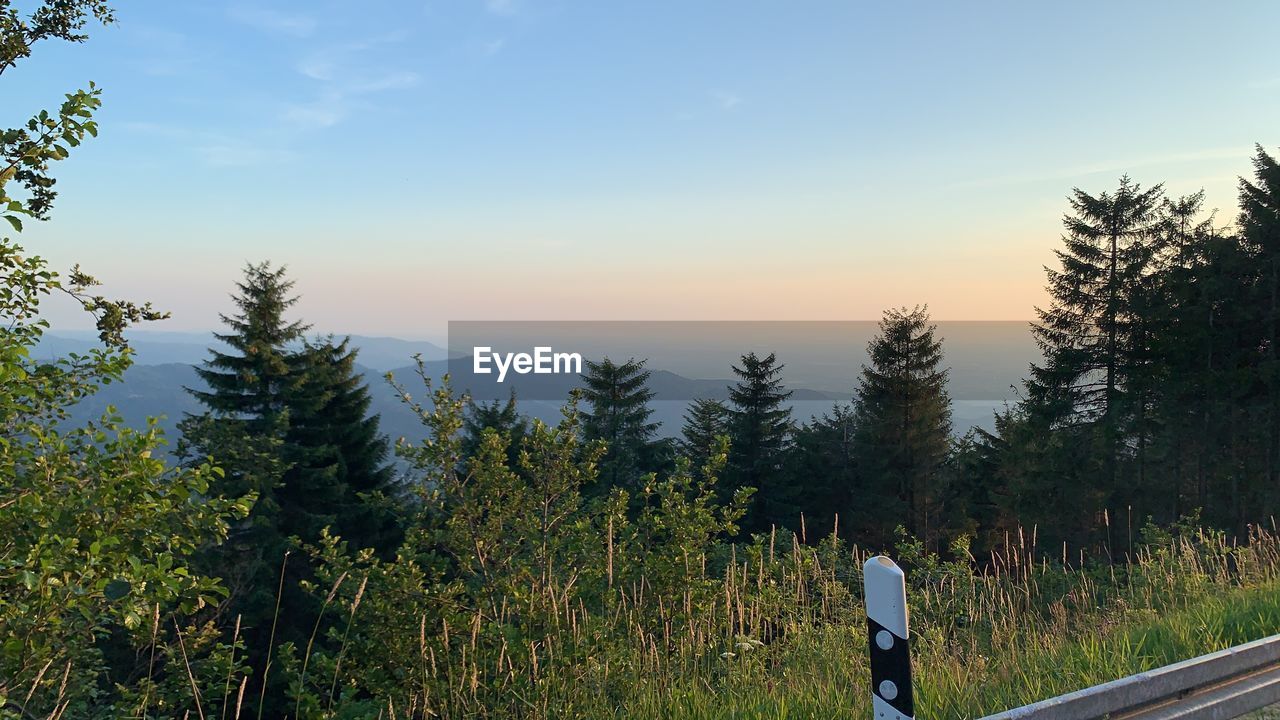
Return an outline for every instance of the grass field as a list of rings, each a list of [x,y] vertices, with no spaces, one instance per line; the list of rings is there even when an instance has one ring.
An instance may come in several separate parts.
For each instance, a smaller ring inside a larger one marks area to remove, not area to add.
[[[369,569],[339,575],[326,599],[335,616],[348,618],[338,658],[281,655],[280,672],[297,688],[305,677],[314,689],[297,697],[293,717],[438,717],[554,719],[687,718],[691,720],[871,718],[865,613],[861,599],[861,567],[868,553],[830,539],[812,546],[767,536],[748,544],[717,546],[717,557],[694,557],[666,568],[652,563],[626,583],[619,582],[592,607],[553,577],[544,621],[536,624],[514,611],[517,602],[542,602],[540,595],[520,595],[521,583],[494,597],[495,619],[465,605],[433,635],[423,609],[441,606],[435,598],[403,592],[421,587],[421,575],[406,575],[399,585]],[[1167,530],[1145,528],[1132,557],[1056,562],[1035,547],[1034,533],[1013,535],[999,551],[978,561],[960,544],[943,559],[905,538],[892,553],[907,572],[917,718],[944,720],[977,718],[1280,632],[1280,535],[1255,527],[1243,542],[1186,525]],[[221,693],[244,682],[228,672]],[[316,701],[333,697],[332,712]]]
[[[1276,538],[1261,533],[1249,547],[1232,547],[1210,536],[1182,539],[1143,554],[1131,565],[1082,571],[1055,569],[1046,564],[1021,566],[1010,556],[999,571],[967,579],[942,567],[924,568],[911,589],[918,718],[975,718],[1280,632],[1280,582],[1276,581]],[[718,658],[722,663],[682,674],[634,676],[628,693],[610,713],[597,706],[584,715],[649,718],[869,718],[868,673],[860,607],[851,597],[848,607],[835,609],[826,622],[790,628],[782,641],[763,646],[744,638],[735,656]]]

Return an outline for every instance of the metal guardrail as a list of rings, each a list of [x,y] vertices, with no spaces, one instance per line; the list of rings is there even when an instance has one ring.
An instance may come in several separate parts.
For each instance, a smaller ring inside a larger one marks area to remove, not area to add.
[[[990,716],[983,720],[1227,720],[1280,702],[1280,634],[1138,674]]]
[[[1280,702],[1280,635],[1273,636],[992,715],[981,720],[1230,720]],[[911,667],[907,650],[908,622],[903,573],[891,560],[882,556],[869,559],[864,570],[872,676],[873,720],[910,720],[914,717],[910,689]]]

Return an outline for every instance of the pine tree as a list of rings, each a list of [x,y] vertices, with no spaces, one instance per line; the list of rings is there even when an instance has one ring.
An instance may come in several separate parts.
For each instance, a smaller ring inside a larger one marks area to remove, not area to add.
[[[836,404],[831,411],[796,428],[791,449],[787,456],[786,474],[795,490],[795,504],[804,515],[806,528],[835,529],[838,524],[841,535],[850,536],[849,530],[857,525],[855,517],[861,507],[857,496],[858,468],[855,446],[856,420],[853,408],[847,404]]]
[[[279,493],[281,504],[296,508],[316,507],[319,511],[310,527],[297,529],[300,537],[315,538],[326,524],[353,548],[372,548],[385,557],[392,557],[401,537],[393,502],[397,493],[393,469],[388,463],[389,445],[380,432],[380,417],[369,413],[371,402],[368,387],[355,367],[358,352],[350,347],[350,338],[337,342],[330,338],[322,342],[305,344],[302,382],[288,400],[289,428],[285,441],[294,453],[294,462]]]
[[[1045,463],[1026,477],[1023,489],[1042,507],[1058,506],[1064,539],[1082,543],[1108,509],[1110,517],[1122,516],[1141,493],[1143,462],[1127,463],[1131,457],[1145,457],[1152,393],[1159,369],[1151,352],[1151,323],[1153,276],[1161,270],[1157,255],[1163,193],[1161,185],[1145,190],[1125,177],[1115,192],[1092,195],[1076,188],[1070,198],[1072,213],[1064,217],[1064,247],[1056,252],[1061,269],[1046,269],[1051,304],[1047,309],[1037,308],[1039,320],[1031,329],[1045,360],[1031,367],[1025,407],[1029,425],[1037,429],[1029,436]]]
[[[971,539],[971,550],[979,557],[997,548],[1001,541],[1002,531],[1016,528],[1017,523],[1009,523],[1006,511],[1009,499],[1004,474],[1008,461],[1007,427],[1012,420],[1011,410],[1006,409],[1003,413],[995,413],[995,433],[975,426],[956,442],[949,464],[949,479],[940,519],[944,527],[942,532],[950,538],[967,537]]]
[[[315,578],[308,554],[289,551],[299,543],[316,545],[327,527],[352,549],[373,548],[385,558],[392,556],[400,538],[392,470],[386,463],[388,447],[379,433],[379,417],[369,415],[370,394],[355,368],[356,353],[349,347],[349,340],[305,342],[303,323],[285,320],[285,312],[297,302],[284,269],[264,263],[247,267],[234,299],[240,313],[222,319],[231,332],[216,335],[231,351],[211,350],[211,358],[197,371],[209,389],[189,391],[209,409],[205,414],[184,419],[182,454],[196,464],[210,457],[226,471],[222,482],[210,491],[221,496],[253,490],[260,496],[246,520],[223,546],[210,550],[205,561],[219,574],[234,578],[232,598],[223,607],[241,618],[252,661],[260,661],[271,648],[270,639],[305,646],[322,612],[322,602],[305,587]],[[268,714],[283,714],[285,708],[272,706]],[[268,683],[283,683],[282,676],[272,676]],[[275,688],[271,696],[283,698],[282,688]]]
[[[231,332],[214,336],[231,348],[231,352],[210,350],[211,357],[196,371],[209,390],[186,389],[208,409],[204,415],[186,417],[179,425],[183,437],[178,452],[195,467],[211,457],[224,470],[224,477],[210,489],[212,495],[238,497],[252,491],[259,497],[248,518],[232,529],[227,544],[211,550],[205,560],[211,571],[227,577],[232,596],[228,605],[244,617],[245,626],[262,628],[270,624],[276,597],[275,581],[291,535],[303,525],[298,516],[298,508],[282,504],[279,490],[292,463],[285,445],[289,426],[288,398],[302,385],[302,359],[289,347],[300,342],[307,328],[302,322],[285,320],[285,314],[298,300],[290,294],[294,283],[285,278],[285,268],[249,264],[233,298],[240,313],[221,317]]]
[[[723,402],[714,399],[700,398],[692,401],[684,415],[681,435],[677,449],[683,456],[688,458],[695,473],[700,473],[710,457],[718,438],[729,434],[729,411]]]
[[[478,454],[483,438],[484,429],[492,429],[505,436],[507,442],[508,464],[511,468],[519,468],[518,457],[522,442],[528,431],[528,419],[519,413],[514,389],[505,402],[495,399],[487,403],[469,402],[464,418],[462,445],[462,454],[464,458],[472,458]]]
[[[1141,369],[1138,362],[1143,343],[1135,332],[1135,291],[1141,291],[1145,277],[1152,271],[1150,247],[1156,226],[1163,191],[1160,185],[1144,191],[1125,176],[1116,192],[1093,196],[1075,188],[1070,202],[1074,214],[1065,217],[1064,248],[1056,251],[1061,270],[1046,269],[1052,301],[1048,309],[1037,309],[1039,320],[1032,331],[1044,355],[1044,364],[1032,367],[1028,387],[1030,399],[1049,416],[1053,425],[1097,424],[1101,439],[1106,488],[1117,487],[1123,426]]]
[[[1237,425],[1230,408],[1243,404],[1246,385],[1233,380],[1247,355],[1239,349],[1236,328],[1243,327],[1241,311],[1247,313],[1249,284],[1241,282],[1250,266],[1235,235],[1220,233],[1203,214],[1203,192],[1163,203],[1157,237],[1159,270],[1153,301],[1142,311],[1153,316],[1152,353],[1154,360],[1151,425],[1155,427],[1149,454],[1139,445],[1137,458],[1142,495],[1135,499],[1135,509],[1141,517],[1151,516],[1159,522],[1172,522],[1199,508],[1210,522],[1226,525],[1238,522],[1231,512],[1236,502],[1220,491],[1238,463],[1232,460],[1235,446],[1250,435]],[[1147,472],[1148,456],[1155,467]]]
[[[597,491],[606,492],[615,486],[635,492],[642,476],[657,469],[656,449],[654,440],[659,424],[648,421],[653,411],[649,404],[654,395],[647,385],[651,373],[644,369],[645,361],[631,359],[619,365],[607,358],[599,362],[587,361],[583,378],[582,396],[587,408],[582,413],[583,436],[588,441],[603,440],[608,448],[599,466]]]
[[[288,349],[302,340],[308,327],[299,321],[285,322],[284,313],[298,301],[291,294],[294,283],[285,278],[286,267],[272,268],[269,262],[245,267],[245,281],[237,283],[238,293],[232,298],[241,313],[233,317],[219,316],[232,332],[214,335],[216,339],[230,346],[234,354],[211,350],[211,358],[195,371],[209,390],[187,390],[210,410],[222,416],[249,420],[251,430],[268,430],[285,411],[285,398],[300,381],[299,365],[302,361],[298,354]]]
[[[247,517],[231,525],[226,540],[219,546],[207,548],[195,562],[201,570],[222,579],[229,594],[219,613],[226,624],[240,615],[246,628],[262,630],[269,628],[277,594],[277,586],[272,576],[278,572],[289,542],[278,526],[280,506],[275,490],[281,484],[288,465],[282,459],[283,438],[286,426],[282,415],[276,416],[271,427],[264,427],[262,423],[240,418],[223,417],[207,412],[200,415],[188,415],[178,425],[181,435],[175,453],[190,468],[197,468],[211,458],[223,474],[210,484],[210,496],[243,497],[253,492],[257,497]]]
[[[1176,509],[1178,517],[1203,507],[1206,519],[1220,526],[1244,531],[1247,523],[1257,520],[1257,508],[1264,507],[1266,488],[1261,487],[1267,475],[1262,450],[1267,444],[1266,425],[1259,413],[1258,362],[1256,283],[1247,280],[1258,267],[1239,235],[1212,231],[1204,242],[1206,257],[1193,278],[1201,297],[1190,309],[1197,312],[1201,331],[1186,338],[1185,368],[1174,366],[1168,374],[1172,382],[1201,375],[1197,396],[1183,406],[1175,396],[1166,403],[1171,410],[1193,411],[1192,424],[1185,433],[1195,439],[1188,443],[1177,442],[1176,448],[1195,449],[1195,491],[1186,504]],[[1190,362],[1194,362],[1198,372],[1191,370]]]
[[[951,408],[947,388],[948,370],[943,368],[942,341],[935,337],[936,327],[930,323],[926,308],[888,310],[880,323],[878,335],[868,344],[869,365],[863,367],[856,395],[856,447],[860,468],[860,499],[870,505],[861,514],[875,516],[866,529],[883,543],[895,526],[902,525],[916,537],[930,544],[939,536],[935,518],[938,500],[943,494],[944,469],[951,447]]]
[[[781,377],[783,367],[773,353],[761,359],[753,352],[741,357],[741,366],[731,367],[741,381],[729,388],[730,404],[730,448],[725,497],[731,497],[739,488],[754,488],[756,492],[742,525],[745,531],[766,531],[773,525],[795,526],[798,515],[794,492],[783,472],[791,425],[791,410],[785,403],[792,393],[784,389]]]
[[[1253,160],[1254,180],[1240,179],[1240,211],[1238,222],[1242,242],[1255,267],[1255,281],[1254,306],[1258,311],[1256,339],[1261,350],[1259,379],[1265,389],[1256,414],[1266,432],[1265,465],[1266,487],[1273,502],[1277,497],[1277,488],[1280,484],[1280,229],[1280,164],[1259,145]]]

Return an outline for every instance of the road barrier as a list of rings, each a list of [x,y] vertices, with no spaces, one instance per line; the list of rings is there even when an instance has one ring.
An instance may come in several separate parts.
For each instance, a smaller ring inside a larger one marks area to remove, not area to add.
[[[1280,702],[1280,635],[1273,636],[985,717],[981,720],[1229,720]],[[874,720],[908,720],[914,717],[911,684],[908,619],[903,572],[888,557],[873,557],[864,565],[864,586],[868,618]]]

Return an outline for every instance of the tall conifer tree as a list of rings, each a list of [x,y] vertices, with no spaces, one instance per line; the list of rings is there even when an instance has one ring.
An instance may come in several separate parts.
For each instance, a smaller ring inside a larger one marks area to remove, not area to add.
[[[317,510],[312,526],[298,529],[299,537],[317,537],[320,529],[328,525],[354,548],[371,548],[390,558],[399,542],[400,534],[393,503],[397,491],[393,469],[387,462],[390,447],[380,432],[380,416],[369,413],[371,402],[368,388],[356,368],[357,351],[351,348],[349,337],[337,342],[332,338],[304,346],[303,381],[287,401],[290,412],[286,444],[294,452],[293,464],[279,493],[283,505]]]
[[[1064,218],[1063,248],[1055,251],[1061,268],[1047,270],[1050,307],[1037,309],[1039,320],[1031,329],[1045,359],[1032,367],[1026,384],[1028,419],[1043,443],[1036,450],[1043,459],[1019,490],[1038,508],[1056,508],[1064,539],[1082,542],[1099,527],[1110,527],[1113,533],[1124,525],[1100,522],[1107,518],[1124,516],[1138,491],[1136,473],[1125,474],[1128,459],[1146,439],[1148,409],[1156,370],[1150,350],[1151,277],[1160,269],[1155,257],[1163,196],[1161,185],[1146,190],[1124,176],[1115,191],[1092,195],[1076,188],[1069,200],[1072,212]]]
[[[868,345],[869,364],[863,367],[856,397],[856,449],[859,460],[860,500],[880,510],[878,518],[869,518],[867,529],[881,542],[888,540],[894,527],[900,524],[915,536],[930,543],[937,538],[938,529],[935,518],[938,498],[943,495],[944,467],[951,449],[951,408],[947,388],[948,370],[943,367],[942,341],[938,337],[925,308],[888,310],[880,323],[879,333]]]
[[[1277,488],[1280,484],[1280,164],[1259,145],[1253,158],[1254,179],[1240,179],[1240,213],[1238,221],[1242,241],[1247,252],[1254,262],[1256,277],[1255,306],[1259,312],[1257,337],[1262,356],[1259,360],[1260,376],[1265,392],[1260,415],[1266,432],[1265,459],[1266,486],[1273,500],[1280,496]]]
[[[644,368],[646,361],[631,359],[620,365],[606,357],[600,362],[588,361],[582,379],[584,385],[582,395],[587,407],[582,414],[583,437],[588,441],[603,440],[607,445],[607,451],[599,466],[598,482],[602,491],[617,486],[634,492],[641,476],[657,470],[656,446],[654,440],[659,424],[649,421],[653,411],[649,404],[655,394],[647,388],[650,372]]]
[[[196,372],[209,389],[186,389],[208,409],[205,414],[188,416],[179,425],[183,437],[178,452],[197,466],[211,456],[226,474],[210,492],[234,498],[253,491],[258,498],[248,518],[233,528],[225,546],[211,550],[206,560],[212,571],[226,576],[232,594],[230,607],[243,616],[246,627],[262,629],[270,624],[277,593],[274,578],[284,557],[288,538],[298,527],[296,508],[283,505],[278,491],[291,464],[285,444],[289,428],[288,398],[302,385],[302,360],[290,346],[300,342],[307,328],[302,322],[286,320],[285,313],[298,301],[291,294],[293,283],[285,278],[285,268],[264,263],[247,265],[233,300],[240,312],[221,319],[231,331],[215,335],[231,351],[210,350],[210,358]]]
[[[1230,407],[1239,405],[1248,386],[1233,379],[1248,354],[1241,352],[1236,336],[1248,307],[1248,263],[1237,237],[1217,231],[1203,212],[1204,196],[1202,192],[1181,198],[1164,200],[1157,235],[1157,280],[1151,302],[1141,310],[1153,318],[1150,350],[1154,365],[1151,380],[1152,391],[1151,432],[1143,432],[1130,444],[1136,447],[1140,493],[1133,500],[1139,516],[1152,516],[1157,522],[1170,522],[1198,509],[1213,523],[1235,523],[1230,510],[1235,503],[1222,494],[1222,481],[1233,472],[1232,448],[1250,435],[1237,428]],[[1146,453],[1147,435],[1151,436],[1150,451]]]
[[[714,399],[700,398],[692,401],[685,413],[678,450],[691,461],[691,465],[695,472],[700,472],[705,465],[717,443],[717,438],[729,435],[729,411],[723,402]]]
[[[245,270],[245,279],[237,284],[238,293],[232,297],[240,312],[234,316],[219,316],[231,332],[214,334],[217,339],[230,347],[232,352],[210,351],[211,357],[196,372],[209,389],[188,391],[212,411],[223,416],[247,420],[253,430],[267,430],[286,409],[286,397],[300,384],[302,359],[292,347],[301,342],[309,327],[299,321],[286,321],[284,313],[298,301],[291,293],[294,283],[285,277],[286,267],[272,268],[271,263],[249,264]]]
[[[756,490],[750,509],[742,524],[746,531],[767,531],[771,525],[779,524],[794,527],[798,516],[795,494],[783,471],[785,454],[788,446],[791,427],[791,410],[785,403],[792,393],[784,389],[781,376],[783,366],[772,353],[762,359],[753,352],[741,357],[741,366],[733,366],[732,371],[741,380],[729,388],[730,402],[730,448],[726,498],[740,488],[752,488]]]
[[[851,522],[858,513],[868,509],[857,493],[856,418],[852,406],[838,403],[830,411],[797,428],[788,458],[786,473],[794,488],[796,505],[804,514],[806,527],[824,532],[838,528],[841,536],[847,536],[856,523]]]
[[[1074,213],[1064,218],[1064,248],[1055,251],[1062,269],[1047,269],[1051,302],[1048,309],[1037,309],[1039,320],[1032,331],[1044,355],[1044,363],[1032,367],[1028,387],[1030,397],[1058,425],[1097,424],[1104,447],[1103,466],[1108,487],[1116,487],[1122,425],[1130,408],[1127,403],[1139,370],[1136,360],[1143,347],[1135,332],[1135,292],[1141,291],[1143,279],[1152,271],[1150,248],[1156,228],[1163,189],[1159,186],[1145,190],[1125,177],[1116,192],[1092,196],[1077,188],[1069,200]]]
[[[391,469],[386,465],[387,445],[378,432],[378,418],[368,416],[369,393],[355,370],[355,355],[347,341],[308,343],[303,338],[307,326],[284,317],[297,300],[283,268],[264,263],[247,267],[234,299],[240,313],[222,319],[231,332],[216,335],[230,350],[210,350],[211,357],[197,372],[209,389],[188,389],[209,411],[184,419],[182,454],[198,463],[211,456],[227,473],[215,493],[233,495],[252,489],[260,497],[242,527],[234,529],[231,541],[210,553],[217,570],[239,579],[240,593],[229,606],[243,616],[245,626],[260,635],[275,625],[277,601],[280,609],[276,639],[304,642],[319,609],[298,584],[310,574],[305,556],[299,552],[284,560],[292,538],[315,544],[325,526],[357,548],[372,547],[389,556],[398,540],[398,528],[387,497],[394,492]],[[277,599],[282,565],[286,568],[281,593]]]

